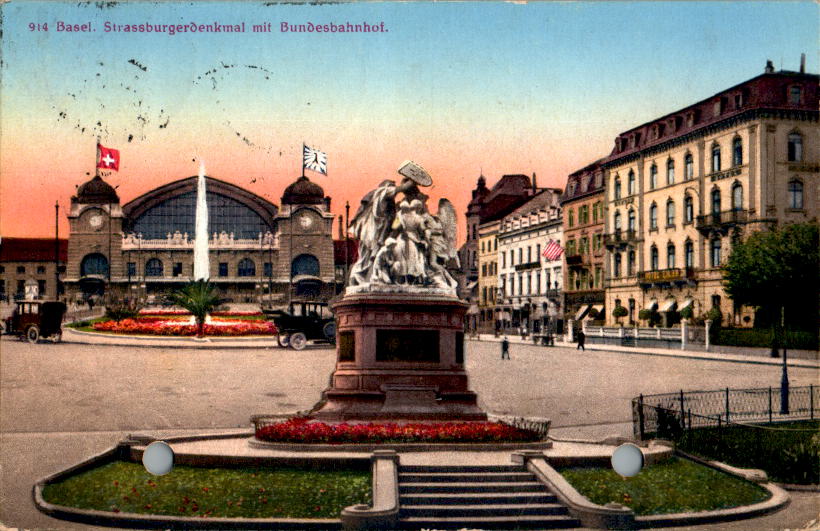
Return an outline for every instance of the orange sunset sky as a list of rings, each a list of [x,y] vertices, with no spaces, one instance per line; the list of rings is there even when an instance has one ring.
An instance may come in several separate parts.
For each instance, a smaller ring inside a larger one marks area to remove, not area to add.
[[[609,153],[616,134],[762,73],[766,59],[780,60],[782,68],[795,69],[801,52],[807,52],[809,70],[817,73],[818,6],[812,2],[552,3],[382,3],[307,5],[270,5],[243,3],[118,3],[113,6],[54,2],[14,2],[1,5],[4,24],[0,89],[0,236],[53,237],[55,200],[60,203],[60,234],[67,237],[66,209],[76,188],[94,174],[96,140],[121,151],[121,169],[107,177],[124,203],[157,186],[198,173],[197,156],[205,161],[207,175],[235,183],[278,204],[285,187],[300,175],[302,142],[328,153],[328,176],[307,172],[332,198],[332,211],[338,216],[348,201],[354,214],[363,195],[385,178],[399,178],[395,171],[406,158],[423,165],[434,178],[430,205],[443,196],[453,201],[459,214],[459,242],[464,240],[463,214],[480,171],[491,186],[505,173],[537,174],[538,185],[563,188],[568,174]],[[244,33],[105,31],[112,26],[215,23],[248,25]],[[294,33],[281,31],[281,24],[364,22],[383,23],[386,31],[377,33]],[[86,33],[57,32],[59,21],[90,25]],[[250,25],[271,21],[270,33],[251,33]]]

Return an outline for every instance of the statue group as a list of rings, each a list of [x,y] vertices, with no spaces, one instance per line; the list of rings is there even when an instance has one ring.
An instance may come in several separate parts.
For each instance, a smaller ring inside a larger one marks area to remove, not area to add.
[[[400,292],[421,292],[442,294],[455,296],[457,283],[446,269],[447,263],[452,260],[458,261],[456,250],[456,217],[453,205],[446,199],[439,200],[438,211],[434,216],[428,210],[426,196],[418,186],[430,186],[433,180],[419,165],[409,161],[401,166],[398,173],[404,177],[398,186],[393,180],[385,180],[362,199],[360,208],[351,223],[350,231],[359,241],[359,258],[351,270],[347,293]]]

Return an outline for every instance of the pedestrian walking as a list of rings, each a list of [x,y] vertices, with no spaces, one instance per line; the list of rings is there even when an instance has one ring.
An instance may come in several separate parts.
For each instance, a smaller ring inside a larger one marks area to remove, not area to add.
[[[501,343],[501,359],[510,359],[509,350],[509,342],[507,336],[504,336],[504,337]]]
[[[580,349],[585,352],[585,346],[584,348],[585,340],[585,335],[583,331],[579,331],[577,337],[577,344],[578,342],[576,349]]]

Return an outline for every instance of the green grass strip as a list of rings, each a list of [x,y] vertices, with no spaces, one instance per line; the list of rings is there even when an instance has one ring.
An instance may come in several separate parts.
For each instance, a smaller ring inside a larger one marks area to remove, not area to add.
[[[140,463],[116,461],[44,487],[43,496],[48,503],[72,507],[105,511],[197,517],[280,518],[338,518],[343,507],[362,503],[369,504],[371,499],[370,471],[346,469],[322,470],[306,470],[294,468],[207,468],[176,466],[168,475],[156,476],[150,475]]]
[[[562,475],[583,495],[595,503],[602,505],[612,502],[628,506],[638,515],[646,515],[709,511],[759,503],[769,498],[769,492],[757,485],[685,459],[671,458],[666,461],[646,467],[634,478],[623,478],[610,468],[588,468],[576,467],[559,469]]]

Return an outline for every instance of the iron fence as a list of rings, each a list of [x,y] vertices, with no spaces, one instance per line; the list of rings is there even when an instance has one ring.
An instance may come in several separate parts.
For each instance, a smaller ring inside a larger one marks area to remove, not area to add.
[[[680,430],[713,426],[735,422],[772,422],[776,421],[820,418],[820,386],[789,387],[785,402],[780,388],[725,389],[708,391],[699,391],[646,395],[642,395],[632,400],[633,430],[635,437],[642,440],[653,437],[668,438]]]

